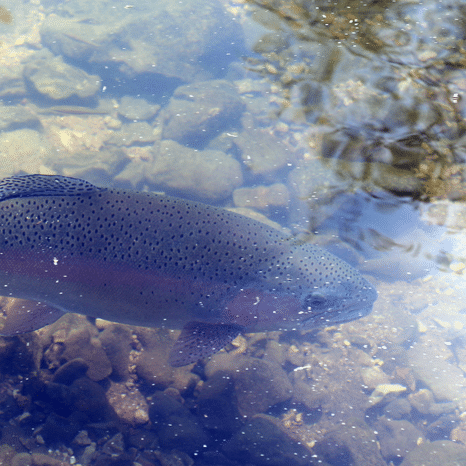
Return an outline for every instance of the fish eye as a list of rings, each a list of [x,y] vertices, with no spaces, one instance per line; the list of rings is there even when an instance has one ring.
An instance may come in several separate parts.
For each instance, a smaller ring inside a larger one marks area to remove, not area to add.
[[[315,292],[308,295],[304,298],[303,304],[303,308],[307,309],[308,310],[318,310],[327,305],[327,300],[323,294],[318,292]]]

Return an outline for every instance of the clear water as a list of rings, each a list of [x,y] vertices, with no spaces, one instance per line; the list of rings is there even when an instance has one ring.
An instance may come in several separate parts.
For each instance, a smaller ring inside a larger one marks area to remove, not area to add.
[[[69,463],[91,464],[354,465],[420,464],[435,450],[436,463],[464,464],[466,438],[463,413],[466,407],[464,273],[466,256],[464,239],[465,73],[466,8],[460,1],[310,2],[146,1],[4,1],[0,15],[0,177],[23,173],[59,174],[86,179],[94,184],[163,192],[236,210],[287,229],[291,234],[331,250],[367,275],[380,294],[371,316],[317,333],[252,335],[204,365],[177,371],[163,366],[171,335],[151,330],[90,324],[76,316],[63,325],[20,339],[6,339],[1,364],[2,457],[5,462],[30,461],[28,454],[45,454]],[[62,365],[79,357],[91,368],[82,379],[79,364],[62,377],[55,374]],[[110,414],[109,402],[118,415]]]

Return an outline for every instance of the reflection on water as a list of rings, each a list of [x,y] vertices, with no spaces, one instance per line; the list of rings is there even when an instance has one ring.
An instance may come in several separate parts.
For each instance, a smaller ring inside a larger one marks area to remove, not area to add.
[[[83,178],[99,185],[161,191],[231,208],[286,229],[300,240],[322,245],[370,275],[380,294],[372,315],[361,320],[315,332],[278,332],[245,335],[209,360],[183,368],[172,368],[166,363],[174,332],[116,325],[72,315],[34,334],[2,339],[0,347],[0,460],[6,464],[159,465],[389,465],[440,464],[466,464],[466,381],[464,275],[466,252],[464,244],[465,72],[466,9],[461,1],[251,1],[240,4],[226,1],[107,1],[5,0],[0,10],[0,152],[0,178],[19,173],[55,173]]]

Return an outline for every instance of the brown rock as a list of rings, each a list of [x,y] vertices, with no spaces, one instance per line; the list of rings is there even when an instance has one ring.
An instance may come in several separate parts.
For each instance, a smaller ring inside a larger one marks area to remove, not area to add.
[[[106,393],[107,399],[109,403],[113,408],[120,419],[124,422],[133,426],[136,426],[145,424],[149,421],[148,408],[149,410],[146,400],[136,387],[129,388],[125,383],[116,383],[112,382]]]
[[[100,381],[112,373],[112,366],[98,338],[98,332],[96,328],[87,321],[85,317],[71,314],[61,319],[47,329],[42,332],[42,340],[45,345],[48,340],[49,346],[45,352],[44,357],[50,368],[60,367],[64,361],[70,361],[77,358],[82,359],[89,367],[87,372],[87,376],[94,381]]]
[[[233,194],[233,199],[236,206],[241,207],[245,207],[261,209],[267,209],[270,207],[286,207],[289,202],[289,193],[287,187],[281,183],[276,183],[269,186],[259,186],[252,188],[240,188],[235,190]]]
[[[132,332],[127,326],[118,324],[112,324],[105,328],[104,331],[99,334],[99,340],[112,366],[112,378],[124,381],[128,379],[129,375],[130,354],[132,347]]]
[[[159,390],[163,390],[170,387],[178,390],[182,393],[196,386],[200,379],[198,375],[191,373],[191,369],[192,365],[183,367],[175,368],[171,367],[168,362],[168,354],[173,344],[173,340],[164,330],[144,329],[138,328],[138,335],[143,346],[144,350],[135,362],[136,366],[136,372],[139,378],[152,387]]]

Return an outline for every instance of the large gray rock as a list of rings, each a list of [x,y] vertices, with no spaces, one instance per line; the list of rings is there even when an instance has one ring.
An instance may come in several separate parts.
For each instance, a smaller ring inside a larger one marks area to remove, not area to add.
[[[133,8],[115,7],[113,2],[105,3],[88,0],[69,0],[58,11],[59,16],[50,14],[42,24],[40,32],[43,44],[56,54],[75,60],[93,62],[114,68],[116,64],[122,72],[129,76],[147,73],[179,78],[187,82],[210,77],[212,69],[217,67],[219,71],[231,61],[234,54],[225,54],[225,44],[231,44],[231,49],[236,48],[242,43],[240,26],[231,18],[227,16],[220,2],[213,0],[203,1],[201,9],[195,0],[186,0],[182,2],[141,0]],[[210,55],[215,56],[216,61],[202,61]],[[224,52],[220,58],[217,49]]]
[[[378,437],[380,444],[380,450],[385,459],[392,460],[403,458],[411,451],[415,448],[420,441],[426,441],[421,431],[408,421],[406,420],[394,420],[383,417],[376,422],[375,427],[378,433]]]
[[[28,173],[39,173],[44,163],[52,153],[52,147],[42,134],[37,131],[30,129],[18,129],[18,130],[3,132],[0,135],[0,178],[13,175],[21,171]]]
[[[462,466],[466,464],[466,446],[451,441],[443,440],[439,440],[429,443],[423,443],[417,447],[407,455],[401,464],[401,466],[436,466],[440,465],[445,466]]]
[[[241,429],[234,434],[232,438],[225,443],[222,448],[227,457],[245,464],[253,464],[259,466],[307,466],[311,465],[311,453],[303,446],[289,437],[277,424],[272,417],[261,415],[257,415]]]
[[[409,364],[418,380],[419,380],[432,391],[437,401],[457,401],[463,399],[466,393],[466,382],[463,371],[454,364],[450,362],[455,359],[449,347],[443,344],[440,339],[435,340],[422,336],[419,341],[412,345],[407,352]],[[444,383],[447,376],[449,383]]]
[[[318,456],[319,460],[323,460],[333,465],[340,464],[350,464],[356,466],[386,466],[386,463],[382,457],[377,443],[377,439],[372,429],[360,422],[356,421],[343,423],[325,434],[324,438],[317,443],[315,447],[315,451]]]
[[[278,403],[284,402],[290,399],[292,395],[292,385],[285,372],[277,362],[253,358],[248,358],[245,362],[234,375],[235,386],[238,408],[240,412],[243,416],[251,416],[258,413],[264,413],[272,406]]]
[[[66,99],[75,96],[82,98],[87,98],[92,96],[98,92],[101,86],[100,76],[95,75],[90,75],[81,69],[75,67],[65,63],[60,55],[55,57],[48,51],[44,51],[34,60],[29,63],[25,70],[25,75],[39,93],[54,100]]]
[[[164,120],[163,137],[195,148],[204,147],[205,143],[215,137],[222,131],[238,124],[243,108],[243,104],[233,85],[222,80],[197,83],[177,88],[172,99],[164,112]]]
[[[149,416],[154,428],[157,432],[161,446],[166,449],[175,449],[183,451],[191,455],[205,448],[204,445],[210,443],[210,437],[204,430],[198,419],[182,404],[170,395],[161,392],[157,392],[153,394],[149,412]]]
[[[234,189],[242,184],[242,174],[240,164],[233,158],[228,156],[222,152],[211,150],[199,151],[185,147],[171,140],[161,141],[159,153],[155,154],[151,167],[146,171],[146,178],[152,185],[162,188],[169,188],[183,191],[189,194],[208,199],[222,199],[231,195]]]

